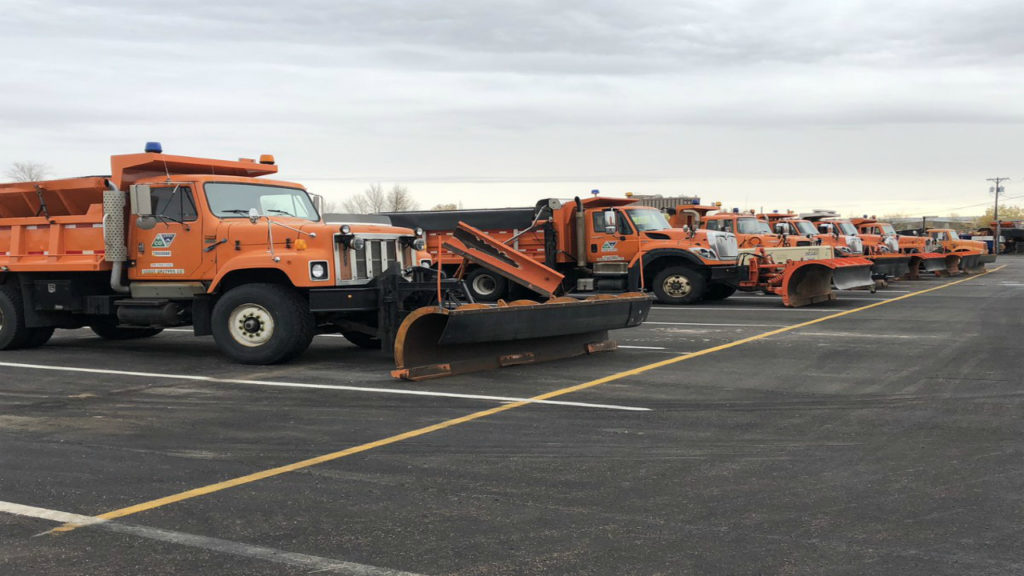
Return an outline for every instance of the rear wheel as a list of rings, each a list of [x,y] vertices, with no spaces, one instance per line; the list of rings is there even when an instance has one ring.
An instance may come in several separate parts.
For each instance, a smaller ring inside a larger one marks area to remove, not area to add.
[[[22,297],[19,287],[15,284],[8,283],[0,286],[0,350],[16,349],[23,347],[32,334],[32,329],[25,327],[25,317]]]
[[[736,288],[727,284],[713,283],[708,286],[704,296],[704,300],[722,300],[727,298],[736,292]]]
[[[692,304],[698,302],[704,297],[706,281],[700,273],[688,267],[682,266],[673,266],[663,270],[654,277],[653,288],[659,302],[667,304]]]
[[[161,333],[163,329],[158,328],[119,326],[114,319],[103,318],[101,319],[95,319],[90,322],[90,328],[94,333],[102,338],[109,340],[127,340],[151,337]]]
[[[212,331],[215,342],[223,353],[238,362],[249,364],[274,364],[288,361],[299,355],[308,348],[315,331],[315,321],[304,298],[291,287],[273,284],[247,284],[232,289],[218,300],[212,311]]]
[[[474,300],[492,302],[504,297],[507,292],[507,282],[505,278],[483,267],[477,267],[467,274],[465,281],[469,291]]]

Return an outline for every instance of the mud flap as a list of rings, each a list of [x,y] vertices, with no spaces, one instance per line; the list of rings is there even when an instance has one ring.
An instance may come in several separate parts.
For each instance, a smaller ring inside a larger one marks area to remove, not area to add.
[[[548,361],[613,349],[617,346],[608,337],[608,330],[637,326],[645,320],[653,302],[650,296],[638,292],[616,296],[604,295],[582,300],[564,297],[541,303],[525,300],[516,301],[494,307],[480,304],[470,304],[451,310],[434,306],[417,309],[408,315],[398,329],[394,350],[396,367],[391,376],[411,380],[419,380],[460,374],[514,365]]]

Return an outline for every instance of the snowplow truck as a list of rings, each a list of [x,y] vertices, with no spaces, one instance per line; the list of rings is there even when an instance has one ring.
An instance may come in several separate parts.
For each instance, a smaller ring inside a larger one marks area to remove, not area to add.
[[[738,274],[735,236],[723,233],[701,233],[672,228],[659,210],[639,205],[637,201],[624,198],[592,197],[572,200],[544,199],[531,208],[516,208],[385,213],[395,225],[417,227],[426,231],[428,249],[447,273],[454,274],[464,260],[461,255],[443,249],[438,253],[438,243],[454,236],[460,222],[480,230],[503,245],[506,252],[514,252],[544,264],[562,276],[559,293],[572,296],[634,292],[646,289],[652,290],[659,302],[670,304],[690,304],[706,299],[723,299],[734,291],[732,285]],[[509,297],[523,283],[504,277],[487,265],[472,262],[462,271],[470,294],[478,301],[495,301]]]
[[[388,213],[394,224],[426,228],[429,248],[434,249],[439,239],[451,237],[459,223],[482,228],[488,236],[501,240],[503,255],[518,253],[543,262],[563,275],[561,293],[573,296],[651,289],[661,303],[690,304],[705,300],[723,300],[738,290],[768,292],[782,296],[785,306],[801,306],[835,298],[830,287],[836,267],[826,262],[777,264],[764,254],[739,255],[733,233],[671,226],[658,207],[649,205],[647,199],[595,197],[564,202],[552,199],[540,201],[535,208],[515,209]],[[483,300],[505,297],[513,287],[486,266],[474,265],[462,271],[471,294]],[[454,274],[460,260],[443,251],[437,256]],[[841,263],[853,270],[856,262]]]
[[[841,238],[851,250],[858,248],[859,254],[872,262],[871,273],[873,278],[884,285],[887,280],[906,276],[909,272],[909,258],[899,252],[897,239],[880,237],[865,239],[859,235],[857,228],[851,220],[839,216],[837,212],[826,210],[818,210],[813,213],[801,214],[801,217],[814,223],[821,234],[832,237],[838,242]]]
[[[919,279],[921,271],[943,274],[955,273],[958,269],[960,260],[959,256],[948,254],[943,254],[936,252],[938,246],[936,242],[929,237],[911,236],[898,235],[892,225],[872,218],[863,217],[851,220],[866,243],[878,244],[884,238],[887,246],[891,248],[894,241],[898,252],[908,257],[908,268],[905,278],[912,280]]]
[[[157,143],[148,144],[144,153],[111,156],[111,175],[0,185],[0,350],[36,347],[46,343],[56,328],[89,328],[103,339],[118,340],[152,337],[167,327],[191,326],[195,336],[212,335],[217,347],[229,358],[248,365],[285,362],[303,353],[316,333],[340,333],[357,346],[396,352],[397,376],[413,379],[581,354],[613,347],[606,330],[640,324],[650,307],[650,297],[636,295],[596,302],[547,304],[525,303],[515,307],[467,307],[462,282],[441,277],[423,254],[424,238],[409,228],[358,223],[328,224],[321,217],[314,200],[300,184],[263,178],[278,171],[273,158],[222,160],[164,154]]]
[[[946,228],[927,229],[926,234],[937,246],[937,251],[946,254],[959,257],[959,271],[970,274],[984,271],[985,264],[995,262],[996,254],[989,252],[988,247],[985,243],[977,240],[961,239],[959,235],[955,230]]]
[[[646,205],[656,206],[666,211],[672,225],[712,232],[724,232],[736,235],[738,246],[737,260],[745,276],[736,283],[736,288],[743,291],[759,291],[781,296],[785,306],[795,307],[836,299],[833,289],[850,289],[874,286],[870,271],[871,261],[850,258],[837,260],[834,248],[800,234],[790,235],[783,226],[772,230],[769,218],[735,208],[731,211],[722,211],[720,202],[713,205],[688,204],[670,205],[671,199],[657,198],[641,200]]]

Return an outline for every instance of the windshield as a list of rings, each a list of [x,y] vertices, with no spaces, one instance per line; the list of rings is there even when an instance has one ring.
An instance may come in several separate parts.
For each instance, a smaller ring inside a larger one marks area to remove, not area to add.
[[[219,182],[208,182],[204,187],[210,209],[215,216],[222,218],[248,218],[250,209],[255,208],[260,216],[292,216],[312,221],[319,221],[319,217],[308,195],[303,189],[269,185]]]
[[[797,221],[792,223],[797,230],[798,234],[803,235],[813,236],[819,234],[818,230],[814,226],[811,222],[807,221]]]
[[[752,218],[739,218],[737,221],[737,232],[741,234],[771,234],[773,233],[770,227],[766,222]]]
[[[845,221],[839,221],[834,223],[840,230],[842,234],[850,236],[856,236],[857,234],[856,228],[849,222]]]
[[[891,224],[879,224],[880,228],[883,234],[890,235],[895,235],[896,233],[894,229]]]
[[[669,229],[670,225],[665,218],[663,213],[655,209],[631,209],[627,211],[631,220],[639,231],[653,231]]]

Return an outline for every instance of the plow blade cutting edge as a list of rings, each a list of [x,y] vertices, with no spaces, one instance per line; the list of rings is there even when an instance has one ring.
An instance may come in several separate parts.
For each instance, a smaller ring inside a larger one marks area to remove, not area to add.
[[[958,254],[961,256],[960,265],[960,269],[969,274],[979,273],[984,271],[985,263],[982,258],[988,254],[976,253],[968,253],[962,252]]]
[[[392,376],[409,380],[419,380],[522,364],[540,362],[615,349],[616,343],[608,339],[608,330],[636,326],[645,320],[653,302],[650,296],[638,292],[615,296],[604,295],[582,300],[566,297],[556,298],[543,303],[521,300],[493,307],[481,304],[468,304],[451,310],[433,306],[415,310],[405,318],[397,333],[394,352],[397,369],[392,372]]]
[[[781,286],[781,294],[785,307],[799,307],[835,299],[833,287],[840,290],[873,286],[874,282],[871,276],[872,261],[862,258],[836,258],[838,259],[791,261],[786,263]]]

